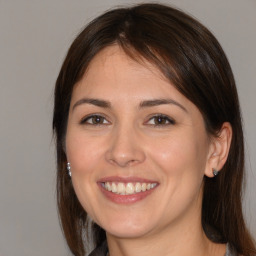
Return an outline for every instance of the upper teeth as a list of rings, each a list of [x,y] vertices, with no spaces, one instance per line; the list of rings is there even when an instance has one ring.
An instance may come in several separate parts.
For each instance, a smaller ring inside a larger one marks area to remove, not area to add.
[[[158,184],[154,183],[138,183],[140,182],[134,183],[125,183],[105,182],[104,184],[103,182],[103,187],[107,190],[117,194],[125,195],[129,195],[138,193],[143,192],[147,190],[149,190],[153,188]]]

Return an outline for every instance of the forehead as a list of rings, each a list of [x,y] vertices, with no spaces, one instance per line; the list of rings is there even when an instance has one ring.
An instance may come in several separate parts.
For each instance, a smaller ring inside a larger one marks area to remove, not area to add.
[[[127,97],[131,92],[131,90],[135,90],[138,95],[141,91],[146,95],[153,91],[154,94],[158,92],[170,93],[170,90],[173,91],[183,97],[175,88],[172,84],[159,70],[156,66],[139,56],[135,60],[126,54],[118,45],[113,45],[115,46],[106,47],[93,58],[82,78],[76,85],[74,91],[85,91],[89,94],[93,92],[97,92],[102,94],[108,91],[123,92]]]
[[[138,73],[138,74],[147,76],[149,74],[157,76],[157,77],[167,81],[167,80],[157,67],[153,64],[137,53],[132,50],[127,54],[119,45],[115,44],[116,45],[109,46],[100,51],[90,62],[84,76],[86,76],[96,70],[100,68],[101,72],[107,71],[106,73],[102,73],[106,76],[114,72],[118,71],[118,74],[122,75],[123,74],[127,74],[128,70],[134,72],[134,74]],[[129,69],[121,69],[125,67]]]

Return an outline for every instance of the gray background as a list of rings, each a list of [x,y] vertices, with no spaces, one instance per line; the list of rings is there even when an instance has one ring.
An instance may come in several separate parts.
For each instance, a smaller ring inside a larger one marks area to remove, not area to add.
[[[0,183],[0,256],[21,256],[70,255],[63,239],[58,222],[55,203],[55,155],[51,132],[51,127],[53,92],[55,80],[68,47],[74,37],[87,22],[105,10],[116,5],[141,2],[142,1],[100,0],[87,1],[79,0],[0,0],[0,166],[1,170]],[[255,84],[256,62],[256,0],[171,0],[158,2],[173,4],[183,9],[199,19],[216,35],[227,54],[234,72],[238,87],[245,126],[247,171],[247,187],[244,203],[244,209],[249,227],[256,238],[256,156],[256,112],[256,88]]]

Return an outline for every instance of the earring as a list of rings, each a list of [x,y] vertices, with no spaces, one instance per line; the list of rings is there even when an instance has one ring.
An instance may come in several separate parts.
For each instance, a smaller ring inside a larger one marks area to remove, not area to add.
[[[219,173],[219,171],[213,168],[212,171],[215,178]]]
[[[67,164],[67,170],[70,177],[71,177],[71,167],[69,161]]]

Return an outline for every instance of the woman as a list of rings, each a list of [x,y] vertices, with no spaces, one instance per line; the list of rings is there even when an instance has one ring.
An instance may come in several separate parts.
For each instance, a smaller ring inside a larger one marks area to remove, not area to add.
[[[57,142],[57,192],[59,213],[65,237],[72,253],[79,256],[89,252],[85,248],[92,241],[96,248],[90,255],[217,255],[255,255],[255,246],[244,222],[241,203],[241,190],[244,168],[243,136],[238,98],[232,71],[223,50],[213,35],[201,24],[186,14],[173,8],[157,4],[142,4],[129,8],[121,8],[110,11],[93,20],[75,39],[69,50],[56,82],[53,126]]]

